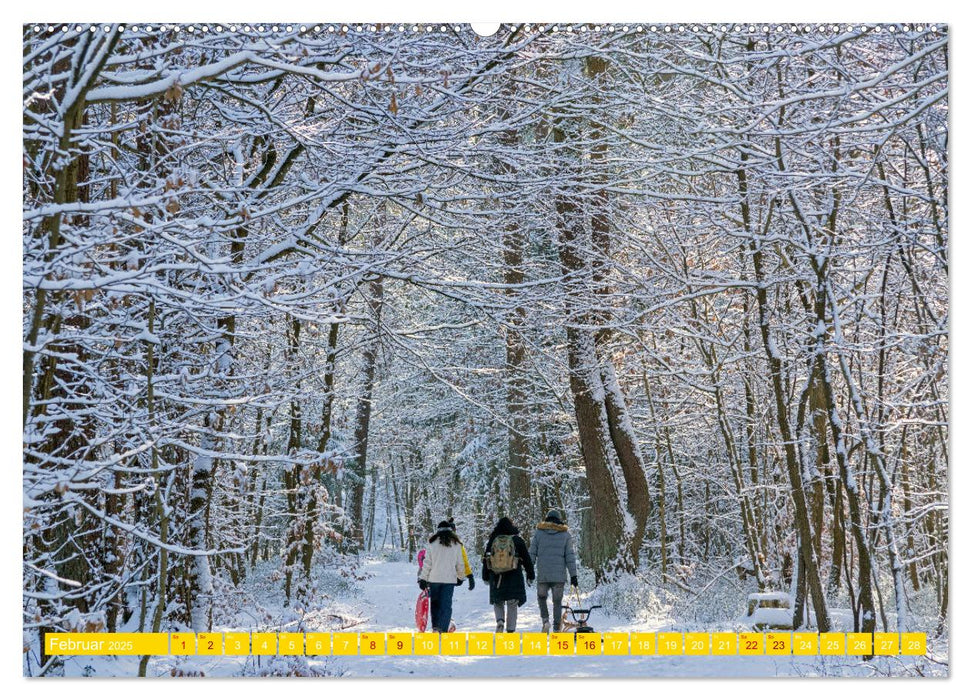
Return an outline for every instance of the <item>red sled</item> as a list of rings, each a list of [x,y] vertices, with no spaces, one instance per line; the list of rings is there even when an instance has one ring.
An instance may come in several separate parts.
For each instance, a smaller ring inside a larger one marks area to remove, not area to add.
[[[425,632],[427,628],[429,619],[430,605],[429,595],[427,590],[422,590],[420,593],[416,602],[415,615],[416,626],[419,632]],[[454,622],[450,622],[449,629],[450,633],[456,630]]]
[[[415,620],[417,628],[419,632],[425,632],[428,624],[430,604],[428,590],[422,590],[419,595],[416,603],[415,614]]]

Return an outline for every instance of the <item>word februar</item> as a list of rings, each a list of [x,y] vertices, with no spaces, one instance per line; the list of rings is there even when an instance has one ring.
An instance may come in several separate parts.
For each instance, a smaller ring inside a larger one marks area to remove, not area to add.
[[[509,633],[315,632],[299,633],[252,632],[172,633],[46,633],[45,654],[64,656],[112,655],[163,656],[292,656],[407,655],[486,656],[531,655],[568,656],[618,655],[772,656],[913,656],[927,654],[927,633],[767,633],[701,632]]]
[[[50,655],[167,655],[169,650],[168,634],[158,633],[125,634],[115,633],[46,633],[45,638],[45,652]]]

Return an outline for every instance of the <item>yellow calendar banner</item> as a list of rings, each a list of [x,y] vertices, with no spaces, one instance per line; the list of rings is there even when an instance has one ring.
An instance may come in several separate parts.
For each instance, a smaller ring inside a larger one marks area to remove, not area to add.
[[[792,634],[793,642],[793,655],[810,655],[814,656],[818,654],[819,644],[819,637],[817,633],[797,632]]]
[[[608,632],[603,635],[603,653],[606,655],[629,655],[631,652],[631,641],[632,635],[625,633]],[[651,639],[651,647],[653,648],[653,635],[648,635]],[[646,652],[653,654],[653,651]]]
[[[710,637],[708,633],[703,633],[693,632],[685,634],[684,647],[684,653],[687,655],[710,655]]]
[[[280,633],[278,638],[279,644],[279,654],[287,656],[300,655],[304,655],[304,635],[301,633]]]
[[[393,632],[329,633],[221,632],[155,634],[151,633],[49,633],[45,635],[45,650],[48,655],[199,655],[270,656],[381,655],[506,656],[518,655],[583,656],[614,655],[686,655],[863,656],[923,655],[927,653],[927,633],[766,632],[667,632],[543,633],[425,633]]]
[[[393,632],[387,634],[387,653],[390,655],[411,655],[413,652],[413,633]]]
[[[65,655],[169,655],[169,635],[164,633],[49,633],[44,634],[45,653],[50,656]]]
[[[840,656],[845,655],[845,633],[840,633],[831,632],[829,633],[823,633],[819,634],[819,650],[821,655],[835,655]]]
[[[468,651],[469,655],[486,656],[490,656],[494,654],[495,639],[496,635],[489,633],[468,633]]]
[[[774,632],[766,634],[765,647],[765,653],[769,655],[790,655],[792,652],[792,633],[785,633]]]
[[[901,636],[901,655],[926,655],[927,651],[927,637],[926,633],[903,633]]]
[[[417,655],[439,655],[440,639],[438,633],[427,633],[416,633],[414,636],[414,653]]]
[[[214,656],[223,655],[223,635],[220,633],[199,633],[197,636],[197,647],[199,655]]]
[[[600,655],[602,652],[602,639],[600,634],[592,633],[577,633],[575,645],[577,655]],[[626,649],[626,642],[624,646]]]
[[[252,653],[255,655],[277,655],[277,634],[269,632],[252,633]]]
[[[170,636],[170,647],[172,655],[196,655],[196,637],[194,633],[172,633]]]
[[[307,655],[316,656],[331,655],[331,633],[307,633],[305,638],[306,652]]]
[[[848,633],[846,636],[846,647],[848,655],[859,656],[869,656],[873,654],[873,636],[869,633]]]
[[[874,653],[877,655],[890,655],[895,656],[899,654],[900,648],[900,636],[896,633],[874,633]]]
[[[713,633],[711,643],[712,655],[737,655],[737,643],[738,639],[736,633]]]
[[[546,655],[548,651],[547,649],[548,641],[548,635],[544,633],[526,633],[522,635],[522,653],[525,655]]]
[[[467,637],[466,633],[443,633],[441,636],[441,655],[467,655],[467,650],[466,646],[467,642]]]
[[[521,642],[521,636],[517,633],[497,633],[495,636],[495,655],[519,655],[522,653]]]
[[[683,635],[679,632],[661,632],[657,634],[657,653],[661,655],[681,655],[683,652]]]
[[[765,635],[762,633],[740,633],[738,643],[739,655],[763,655],[765,647]]]
[[[332,636],[332,653],[335,655],[358,655],[358,635],[355,633],[334,633]]]
[[[360,655],[385,655],[386,651],[385,644],[385,633],[366,632],[359,635],[360,651]]]
[[[250,633],[229,632],[224,635],[225,641],[224,646],[226,655],[242,655],[246,656],[250,655]]]

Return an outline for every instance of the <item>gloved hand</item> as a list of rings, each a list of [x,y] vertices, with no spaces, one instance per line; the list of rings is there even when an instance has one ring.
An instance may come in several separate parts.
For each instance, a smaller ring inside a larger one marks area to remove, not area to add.
[[[468,581],[468,586],[470,591],[474,589],[475,587],[475,580],[474,573],[470,573],[467,579]]]
[[[418,582],[419,588],[422,590],[426,590],[428,586],[428,582],[424,580],[419,579]]]
[[[578,579],[576,575],[570,577],[570,583],[571,587],[578,587]]]

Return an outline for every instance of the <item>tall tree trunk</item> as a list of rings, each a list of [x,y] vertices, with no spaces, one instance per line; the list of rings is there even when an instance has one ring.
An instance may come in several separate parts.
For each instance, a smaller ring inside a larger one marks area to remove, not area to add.
[[[913,512],[913,507],[910,470],[910,457],[907,440],[907,426],[904,426],[902,433],[900,448],[901,483],[903,494],[903,506],[905,515]],[[908,573],[913,591],[918,592],[921,587],[916,561],[912,561],[907,565]],[[916,544],[914,536],[914,528],[911,524],[907,529],[906,547],[908,552],[916,552]]]
[[[508,514],[519,520],[532,519],[531,497],[531,483],[528,460],[529,451],[527,436],[529,428],[526,381],[527,350],[523,334],[526,312],[522,304],[516,301],[506,314],[505,335],[506,367],[506,401],[508,430],[507,449],[508,497]],[[516,287],[522,285],[525,279],[523,264],[526,235],[510,211],[503,234],[503,273],[507,299],[516,300],[521,293]],[[514,132],[505,132],[499,141],[506,146],[512,146],[519,141]],[[511,168],[503,162],[499,172],[511,172]]]
[[[354,443],[355,447],[354,468],[354,480],[351,499],[352,541],[355,547],[359,549],[364,546],[364,496],[368,475],[367,464],[369,432],[378,353],[380,346],[381,323],[380,319],[383,300],[383,279],[378,277],[369,284],[368,299],[374,330],[374,334],[365,347],[362,360],[363,368],[363,390],[357,404],[354,425]]]
[[[609,302],[611,291],[607,270],[611,255],[611,240],[612,230],[607,187],[608,150],[607,131],[596,110],[590,122],[589,139],[589,162],[591,171],[589,179],[596,187],[590,196],[590,215],[591,238],[594,254],[591,261],[593,286],[596,297],[601,300],[592,316],[599,327],[596,336],[607,421],[612,445],[622,472],[625,485],[627,509],[634,521],[631,550],[636,567],[650,509],[650,496],[644,460],[628,414],[626,400],[617,377],[613,361],[606,346],[611,336]],[[611,87],[608,83],[608,61],[602,56],[588,56],[585,60],[585,70],[592,86],[591,101],[595,107],[599,106]]]
[[[590,522],[597,524],[586,529],[584,551],[591,556],[590,564],[599,579],[615,570],[634,570],[633,548],[634,520],[625,508],[626,492],[621,469],[616,460],[604,399],[605,392],[599,366],[594,333],[590,328],[593,319],[583,300],[591,280],[590,263],[586,256],[589,241],[574,186],[580,180],[580,172],[574,156],[564,154],[558,167],[559,182],[554,198],[559,244],[559,257],[564,276],[567,312],[566,322],[568,365],[581,452],[585,468],[590,499]],[[553,129],[553,141],[566,151],[575,147],[575,138],[568,140],[565,124],[559,118]]]
[[[626,488],[627,506],[634,520],[634,528],[631,547],[635,567],[639,561],[639,553],[643,540],[650,508],[650,496],[644,461],[628,412],[626,401],[615,374],[613,362],[606,357],[601,364],[601,377],[604,389],[604,401],[609,432],[612,444],[622,471]]]
[[[632,547],[633,522],[622,505],[622,478],[619,467],[613,458],[605,407],[596,397],[604,395],[597,368],[593,334],[571,326],[567,331],[571,391],[573,395],[582,456],[586,470],[590,499],[592,527],[584,534],[590,540],[591,566],[601,577],[613,569],[634,570]]]
[[[755,393],[753,389],[754,373],[746,362],[743,379],[745,402],[745,419],[744,423],[746,464],[748,468],[748,485],[754,488],[761,486],[757,446],[756,429],[758,424]],[[769,528],[765,521],[768,509],[760,504],[758,498],[751,498],[752,528],[758,544],[756,548],[762,558],[760,565],[763,571],[771,571],[778,557],[769,557]],[[750,296],[743,295],[743,315],[742,324],[743,348],[746,356],[754,356],[754,349],[751,334]],[[740,262],[744,268],[744,258]],[[743,471],[743,483],[745,482]]]
[[[299,319],[294,317],[287,320],[287,330],[288,346],[287,359],[290,367],[298,377],[290,402],[290,422],[287,449],[287,454],[293,462],[284,473],[284,488],[286,496],[288,520],[284,546],[285,597],[288,603],[291,599],[293,576],[298,556],[304,537],[303,529],[307,524],[304,520],[304,503],[308,491],[312,489],[300,456],[303,442],[302,435],[302,416],[300,400],[300,384],[299,377],[301,373],[300,350],[300,340],[301,324]]]
[[[213,597],[214,593],[209,550],[207,519],[206,514],[210,498],[211,475],[214,463],[211,453],[216,449],[216,442],[212,435],[215,427],[210,424],[207,416],[203,427],[205,432],[200,445],[200,450],[193,460],[191,470],[189,508],[189,524],[187,530],[187,539],[190,545],[197,553],[191,556],[187,574],[187,588],[191,593],[189,604],[189,617],[193,632],[205,632],[212,629]]]
[[[331,458],[326,454],[332,431],[331,427],[335,394],[336,361],[340,326],[340,322],[332,321],[329,326],[326,349],[323,381],[324,389],[321,398],[322,406],[317,451],[320,457],[313,467],[311,477],[311,485],[304,514],[304,538],[301,555],[303,573],[306,579],[310,580],[315,547],[315,525],[318,518],[319,500],[322,493],[319,489],[324,469],[331,471]],[[342,205],[338,241],[338,246],[343,247],[347,241],[349,214],[349,203],[346,199]],[[336,314],[342,308],[334,308]]]
[[[167,544],[169,536],[169,516],[163,496],[167,496],[171,490],[167,485],[164,489],[161,484],[156,489],[154,496],[154,513],[159,523],[159,563],[157,575],[157,585],[154,597],[155,606],[152,619],[152,632],[157,634],[160,630],[167,599],[167,581],[169,573]],[[154,374],[155,366],[154,343],[147,339],[146,344],[146,404],[149,429],[155,428],[156,420],[156,407],[154,387]],[[151,301],[149,306],[148,327],[150,336],[154,336],[156,311],[155,302]],[[150,454],[152,472],[156,474],[159,467],[159,456],[157,447],[153,444]],[[140,661],[138,675],[143,678],[146,674],[149,657],[143,656]],[[169,485],[174,480],[175,472],[169,472]]]

